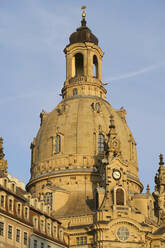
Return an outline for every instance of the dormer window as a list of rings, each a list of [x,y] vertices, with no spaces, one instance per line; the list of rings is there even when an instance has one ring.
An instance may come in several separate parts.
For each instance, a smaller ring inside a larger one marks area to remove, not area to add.
[[[21,203],[17,203],[17,214],[20,218],[22,211],[22,207]]]
[[[59,235],[61,242],[63,239],[63,229],[60,229],[59,231]]]
[[[7,179],[4,179],[4,186],[6,189],[7,185]]]
[[[99,133],[98,136],[98,152],[104,152],[104,147],[105,139],[103,134],[101,133]]]
[[[15,186],[13,182],[12,185],[12,191],[15,192]]]
[[[53,225],[53,234],[54,238],[57,238],[57,226],[55,225]]]
[[[38,218],[39,217],[35,216],[33,218],[33,224],[35,229],[38,229]]]
[[[40,219],[40,230],[41,232],[45,232],[45,220],[44,219]]]
[[[24,218],[27,219],[29,218],[29,208],[28,207],[24,207]]]
[[[13,212],[13,199],[9,198],[8,201],[8,210],[11,212]]]
[[[51,233],[51,224],[49,223],[47,223],[47,234],[50,235]]]

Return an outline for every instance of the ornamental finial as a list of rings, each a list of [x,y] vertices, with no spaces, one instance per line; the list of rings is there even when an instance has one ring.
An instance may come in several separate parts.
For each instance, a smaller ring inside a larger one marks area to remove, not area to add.
[[[160,154],[159,156],[160,160],[159,165],[164,165],[163,156],[163,154]]]
[[[86,26],[86,21],[85,19],[86,15],[86,11],[85,13],[86,6],[84,5],[81,7],[82,11],[82,21],[81,22],[82,26]]]
[[[4,138],[0,137],[0,159],[3,159],[5,155],[3,152],[3,139]]]

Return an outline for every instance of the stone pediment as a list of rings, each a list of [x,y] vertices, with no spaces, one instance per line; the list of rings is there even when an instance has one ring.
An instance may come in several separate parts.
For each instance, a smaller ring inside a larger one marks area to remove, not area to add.
[[[113,158],[110,160],[108,166],[107,164],[108,168],[110,166],[111,167],[116,166],[124,168],[127,168],[128,166],[128,162],[123,160],[119,157],[114,157],[116,158]]]

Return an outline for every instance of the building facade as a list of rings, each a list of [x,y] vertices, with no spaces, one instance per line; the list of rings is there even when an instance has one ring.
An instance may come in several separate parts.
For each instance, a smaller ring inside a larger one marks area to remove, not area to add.
[[[38,133],[31,144],[31,177],[26,187],[32,201],[45,202],[55,218],[59,219],[65,229],[65,236],[69,247],[83,247],[144,248],[165,248],[165,168],[162,154],[160,158],[158,172],[155,177],[155,191],[151,195],[149,185],[143,194],[143,186],[139,179],[136,147],[136,143],[126,121],[126,110],[122,108],[116,111],[106,100],[106,90],[102,81],[102,58],[104,53],[98,45],[98,39],[86,25],[85,12],[83,9],[81,25],[70,37],[69,43],[64,50],[66,61],[66,78],[62,91],[62,100],[52,112],[48,113],[43,110],[40,115],[41,123]],[[37,235],[36,231],[33,235]]]
[[[66,243],[64,239],[64,230],[60,222],[51,215],[50,205],[45,203],[44,199],[39,199],[33,196],[29,193],[25,191],[24,183],[17,180],[17,178],[13,178],[10,174],[7,173],[7,162],[4,158],[4,155],[2,145],[2,138],[0,138],[0,163],[1,167],[0,174],[0,247],[3,248],[66,248]]]

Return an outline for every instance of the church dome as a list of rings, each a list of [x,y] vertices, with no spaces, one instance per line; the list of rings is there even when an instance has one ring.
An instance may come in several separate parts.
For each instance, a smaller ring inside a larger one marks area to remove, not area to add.
[[[125,109],[116,110],[105,100],[106,96],[106,90],[102,81],[102,58],[104,53],[98,45],[98,40],[86,26],[85,13],[83,10],[82,19],[82,26],[74,33],[70,37],[70,44],[65,48],[66,68],[66,79],[62,91],[62,97],[63,99],[53,111],[49,113],[42,111],[41,116],[41,125],[37,135],[34,139],[31,145],[32,156],[31,163],[31,178],[27,186],[27,190],[34,194],[41,194],[43,189],[49,184],[54,188],[54,195],[57,190],[64,193],[66,200],[73,199],[73,204],[77,204],[78,197],[82,196],[84,204],[84,209],[96,209],[96,203],[94,195],[98,186],[106,188],[107,183],[105,180],[105,164],[112,164],[110,178],[114,177],[112,172],[118,168],[121,177],[120,182],[126,184],[130,192],[135,193],[140,193],[143,187],[139,180],[138,173],[136,146],[135,141],[125,119],[126,113]],[[61,211],[59,215],[71,214],[67,203],[65,212],[58,202],[56,209],[56,203],[54,209]],[[110,180],[111,190],[117,182],[115,178]],[[83,204],[79,202],[77,215]],[[53,199],[58,199],[55,195]]]
[[[32,176],[31,180],[51,172],[52,173],[58,170],[87,168],[94,169],[97,165],[97,159],[100,155],[99,146],[99,135],[102,134],[107,140],[107,135],[109,131],[110,120],[109,116],[113,116],[113,121],[116,133],[114,141],[110,146],[111,150],[116,150],[125,162],[129,164],[130,174],[138,179],[138,171],[137,162],[136,145],[125,119],[126,112],[123,108],[119,110],[115,110],[107,101],[101,98],[89,96],[79,97],[73,97],[63,100],[52,112],[48,113],[42,112],[41,117],[42,123],[37,136],[34,141],[35,151],[33,155],[32,170],[31,169]],[[60,136],[60,141],[56,140]]]

